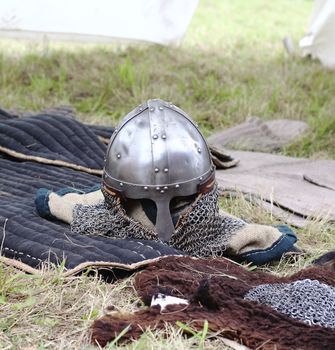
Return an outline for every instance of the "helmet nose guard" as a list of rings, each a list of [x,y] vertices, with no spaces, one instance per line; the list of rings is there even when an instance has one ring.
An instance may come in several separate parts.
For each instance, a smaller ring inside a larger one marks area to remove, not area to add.
[[[215,171],[208,146],[197,126],[182,110],[171,104],[159,99],[155,99],[147,102],[136,108],[125,117],[113,134],[110,140],[106,156],[102,182],[105,190],[126,198],[138,199],[147,198],[155,202],[157,209],[157,214],[155,227],[160,240],[169,241],[174,231],[174,227],[170,212],[169,205],[172,198],[210,191],[214,184],[214,177]]]

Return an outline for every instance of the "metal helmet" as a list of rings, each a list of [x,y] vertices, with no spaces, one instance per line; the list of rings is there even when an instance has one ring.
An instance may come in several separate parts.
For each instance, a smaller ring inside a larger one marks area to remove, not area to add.
[[[188,196],[200,193],[206,193],[214,187],[214,168],[208,146],[203,136],[196,125],[185,112],[172,104],[159,99],[154,99],[142,104],[129,113],[115,130],[110,140],[106,156],[103,174],[103,190],[110,194],[132,199],[150,199],[155,202],[157,210],[155,228],[160,239],[164,241],[169,241],[174,231],[169,205],[172,198]]]

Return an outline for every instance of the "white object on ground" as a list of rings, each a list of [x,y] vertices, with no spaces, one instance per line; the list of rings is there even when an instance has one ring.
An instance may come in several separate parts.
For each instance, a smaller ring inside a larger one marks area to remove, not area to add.
[[[155,306],[159,305],[161,307],[161,311],[165,311],[163,310],[169,305],[177,305],[181,304],[183,305],[187,305],[190,303],[185,299],[184,299],[167,295],[161,293],[157,293],[159,294],[153,295],[151,303],[150,307],[151,306]]]
[[[39,39],[44,38],[60,40],[106,42],[113,42],[116,38],[148,41],[166,45],[171,44],[178,45],[185,33],[200,0],[121,0],[97,0],[93,1],[87,0],[28,0],[0,0],[0,36],[19,38]]]
[[[299,44],[302,49],[303,56],[311,55],[312,58],[318,58],[324,66],[331,68],[335,68],[335,0],[315,0],[315,4],[311,22],[308,28],[306,35],[301,39]]]

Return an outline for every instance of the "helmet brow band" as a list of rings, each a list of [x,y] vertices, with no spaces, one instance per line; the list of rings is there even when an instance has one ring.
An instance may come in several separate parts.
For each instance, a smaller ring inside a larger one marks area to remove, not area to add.
[[[124,197],[122,193],[114,189],[109,188],[106,184],[106,183],[103,182],[102,185],[102,189],[108,193],[109,194],[117,197],[121,199],[124,199]]]
[[[213,172],[209,178],[203,183],[202,182],[199,186],[198,193],[200,193],[202,194],[210,192],[214,187],[215,183],[215,173],[213,170]]]

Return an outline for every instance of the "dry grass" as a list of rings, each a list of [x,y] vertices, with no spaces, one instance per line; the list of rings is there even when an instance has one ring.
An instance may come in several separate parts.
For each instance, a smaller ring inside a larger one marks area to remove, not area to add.
[[[291,155],[335,158],[334,75],[315,62],[301,59],[298,55],[287,57],[281,42],[284,36],[291,35],[295,44],[302,35],[312,8],[312,0],[286,0],[276,1],[254,0],[247,1],[202,0],[182,47],[174,50],[153,45],[113,46],[38,44],[29,45],[0,40],[0,106],[25,111],[33,111],[61,104],[71,104],[76,108],[81,119],[93,123],[115,124],[122,116],[143,100],[154,97],[171,100],[193,116],[207,135],[220,128],[237,124],[252,114],[265,119],[285,118],[306,120],[310,127],[310,132],[305,138],[287,147],[283,153]],[[89,341],[89,330],[92,320],[102,315],[107,305],[113,305],[125,312],[135,310],[139,301],[133,290],[131,277],[113,284],[104,283],[96,274],[70,278],[62,278],[62,268],[55,269],[43,276],[30,276],[0,264],[0,349],[96,349]],[[314,220],[307,228],[297,230],[300,246],[305,253],[295,258],[287,257],[275,264],[264,266],[263,270],[281,274],[289,274],[307,266],[315,257],[335,246],[335,227],[330,222]],[[207,336],[204,344],[199,337],[184,339],[179,328],[170,326],[163,332],[147,331],[139,341],[129,344],[125,349],[224,349],[223,341]],[[222,207],[235,215],[257,223],[276,224],[281,222],[259,205],[238,197],[222,199]],[[114,343],[109,348],[118,348]]]
[[[61,268],[47,272],[42,276],[33,276],[18,272],[9,267],[2,266],[0,271],[1,275],[1,294],[3,299],[1,305],[1,328],[0,345],[1,349],[23,348],[30,346],[34,346],[39,349],[78,349],[89,345],[89,329],[92,319],[100,316],[106,307],[115,304],[121,309],[133,311],[138,301],[134,295],[130,278],[113,284],[103,282],[96,273],[94,277],[84,276],[63,278]]]
[[[332,249],[334,249],[335,243],[335,224],[326,219],[309,218],[309,224],[303,228],[293,228],[298,237],[298,245],[302,252],[298,255],[284,257],[278,262],[260,267],[259,268],[273,273],[277,273],[281,275],[291,274],[310,265],[314,259]],[[249,222],[270,225],[286,224],[284,220],[279,219],[259,202],[250,201],[241,194],[233,198],[227,197],[221,198],[221,207],[234,215],[242,218]]]
[[[0,348],[4,350],[11,349],[97,349],[97,346],[91,344],[89,330],[92,320],[108,312],[106,308],[112,305],[117,309],[126,312],[133,312],[141,305],[133,290],[131,277],[113,284],[103,282],[96,273],[93,277],[84,276],[62,278],[62,268],[46,271],[43,276],[33,276],[22,273],[10,267],[0,266],[0,273],[0,305],[1,319]],[[138,341],[126,346],[125,349],[196,349],[203,348],[201,340],[196,337],[186,338],[182,335],[181,329],[177,327],[167,326],[164,331],[147,331]],[[224,343],[219,339],[210,342],[211,334],[206,334],[207,338],[206,349],[224,349]],[[109,344],[106,349],[116,348],[118,344]]]
[[[180,48],[174,49],[151,45],[71,45],[43,43],[28,44],[0,40],[0,107],[24,110],[40,110],[54,105],[69,104],[74,106],[83,120],[95,123],[114,124],[123,116],[141,102],[149,98],[158,97],[172,101],[196,119],[204,132],[208,134],[218,129],[242,122],[248,116],[258,116],[265,119],[286,118],[304,120],[310,125],[310,133],[302,140],[286,148],[285,154],[302,156],[335,157],[335,120],[334,116],[335,100],[333,96],[335,85],[334,75],[316,62],[301,58],[299,54],[287,56],[281,40],[289,34],[296,44],[303,34],[314,3],[308,0],[282,0],[278,1],[254,0],[247,1],[205,0],[200,2],[200,6],[193,19],[185,40]]]
[[[89,329],[93,319],[103,315],[107,307],[111,305],[123,312],[132,312],[142,306],[132,286],[132,277],[117,282],[113,284],[104,282],[92,271],[81,276],[65,278],[62,275],[62,267],[46,271],[45,276],[31,276],[0,264],[0,349],[23,349],[29,347],[34,350],[51,349],[97,349],[89,341]],[[308,266],[314,258],[334,247],[335,241],[335,226],[327,222],[314,220],[306,228],[297,230],[299,241],[299,246],[305,253],[292,257],[284,257],[281,261],[260,267],[261,270],[282,275],[290,274]],[[145,350],[150,349],[228,349],[220,338],[207,333],[203,344],[200,337],[185,338],[178,326],[167,326],[166,331],[148,331],[137,341],[127,345],[125,349]],[[220,206],[232,214],[256,223],[276,224],[283,223],[272,215],[259,204],[251,203],[243,197],[232,198],[224,197]],[[113,344],[106,348],[119,348],[117,344]]]

